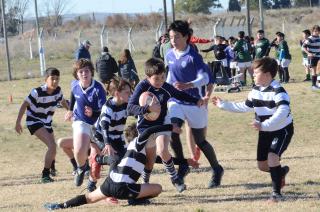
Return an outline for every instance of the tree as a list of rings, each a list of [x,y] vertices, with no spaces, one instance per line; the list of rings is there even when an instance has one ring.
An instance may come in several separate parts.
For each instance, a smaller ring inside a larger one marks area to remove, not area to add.
[[[318,0],[293,0],[293,5],[297,7],[301,7],[318,6],[319,4]],[[311,6],[310,4],[311,2]]]
[[[12,1],[7,1],[9,0],[5,1],[5,17],[7,34],[10,35],[14,35],[18,33],[19,20],[17,14],[18,14],[17,9],[14,5]],[[1,15],[0,16],[0,20],[1,24],[0,31],[0,36],[3,37],[3,21]],[[3,8],[0,8],[0,14],[2,9]]]
[[[62,24],[62,17],[65,12],[66,12],[69,2],[68,0],[47,0],[45,1],[44,2],[44,9],[48,20],[46,21],[51,25],[53,25],[53,27],[61,26]]]
[[[220,0],[176,0],[176,3],[175,8],[177,12],[188,13],[199,13],[210,14],[210,8],[220,8],[222,7],[219,1]]]
[[[17,15],[19,19],[20,29],[20,30],[21,35],[24,31],[24,17],[27,10],[29,6],[30,0],[15,0],[14,3],[14,5],[17,9]]]
[[[237,1],[239,0],[229,0],[228,11],[239,11],[239,12],[241,11],[241,7],[239,2]]]

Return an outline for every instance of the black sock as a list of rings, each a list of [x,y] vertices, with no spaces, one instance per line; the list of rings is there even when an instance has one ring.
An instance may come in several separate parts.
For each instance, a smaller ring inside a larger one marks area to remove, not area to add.
[[[72,165],[74,170],[78,169],[77,168],[77,164],[75,158],[71,158],[73,159],[70,159],[70,161]]]
[[[310,80],[310,74],[306,74],[306,79],[309,80]]]
[[[55,160],[53,160],[51,164],[51,169],[54,170],[55,170]]]
[[[185,159],[179,159],[173,157],[172,159],[174,164],[175,165],[183,165],[188,164],[188,163],[187,159],[183,158]],[[157,156],[156,159],[155,163],[160,164],[162,163],[162,160],[160,156]]]
[[[196,129],[192,128],[192,132],[195,139],[195,141],[197,145],[201,150],[202,151],[209,162],[212,168],[218,167],[219,165],[215,152],[211,144],[206,141],[204,135],[204,129]]]
[[[45,177],[49,177],[50,173],[50,168],[44,168],[42,172],[42,178]]]
[[[277,194],[281,194],[281,186],[282,172],[283,172],[280,165],[275,167],[270,167],[270,173],[272,181],[273,192],[276,192]]]
[[[149,183],[150,177],[152,170],[147,170],[149,169],[144,168],[144,170],[142,174],[142,176],[144,183]]]
[[[171,179],[175,179],[174,180],[178,178],[178,176],[174,166],[172,158],[169,159],[169,160],[165,162],[164,160],[163,163],[167,172],[170,175]]]
[[[64,208],[69,208],[78,206],[82,205],[87,204],[87,201],[85,195],[79,195],[69,200],[62,204],[59,205],[62,206]]]
[[[283,69],[280,65],[278,71],[279,79],[282,83],[284,81],[283,70]]]
[[[283,69],[283,73],[284,77],[282,78],[284,78],[284,82],[289,82],[289,78],[290,79],[288,67],[284,67]]]
[[[312,86],[316,86],[317,79],[317,75],[312,75]]]
[[[180,159],[184,159],[183,149],[180,138],[180,135],[176,133],[172,133],[172,141],[170,143],[172,149],[174,153],[176,158]]]

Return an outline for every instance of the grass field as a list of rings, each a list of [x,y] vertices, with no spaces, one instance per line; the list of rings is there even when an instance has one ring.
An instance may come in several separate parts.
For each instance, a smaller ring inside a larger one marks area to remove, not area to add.
[[[206,189],[211,173],[208,162],[202,156],[200,160],[201,165],[199,169],[193,170],[186,178],[187,190],[180,194],[176,192],[162,166],[157,164],[151,178],[151,182],[161,183],[163,187],[163,193],[153,200],[153,204],[149,206],[128,207],[126,201],[121,201],[119,206],[110,206],[103,202],[92,205],[82,206],[76,209],[70,209],[66,211],[200,211],[319,211],[320,206],[319,143],[318,135],[320,126],[319,117],[320,93],[312,92],[309,83],[302,82],[304,76],[299,47],[293,44],[290,49],[293,56],[293,60],[289,68],[291,74],[292,82],[284,86],[291,98],[291,108],[294,119],[295,133],[289,148],[284,154],[281,162],[290,166],[290,171],[287,177],[287,185],[283,191],[287,201],[276,204],[267,204],[266,200],[269,196],[271,191],[271,184],[269,174],[258,171],[256,164],[256,155],[257,133],[249,125],[253,118],[254,114],[237,114],[221,111],[209,104],[209,113],[208,140],[215,148],[218,158],[225,169],[225,173],[221,187],[214,189]],[[33,87],[38,87],[44,80],[40,78],[15,80],[10,82],[0,81],[0,156],[0,188],[0,211],[44,211],[42,206],[46,202],[61,202],[84,192],[86,183],[80,188],[74,187],[71,164],[64,153],[58,148],[56,163],[58,174],[54,183],[44,185],[39,183],[40,175],[43,165],[45,146],[24,128],[23,134],[19,136],[14,131],[15,120],[21,103]],[[49,59],[48,66],[55,66],[62,69],[61,87],[68,98],[70,87],[72,58]],[[55,138],[71,135],[71,124],[63,121],[65,111],[58,109],[54,117]],[[247,97],[249,87],[241,92],[232,94],[220,93],[214,93],[223,99],[241,101]],[[142,78],[142,64],[148,57],[149,53],[141,52],[135,58],[139,72]],[[27,66],[38,67],[37,61],[29,62],[23,59],[15,58],[16,66]],[[10,95],[14,98],[12,104],[7,100]],[[109,169],[104,167],[104,177]],[[18,78],[24,77],[26,73],[21,73]],[[185,144],[185,155],[189,155]],[[4,73],[0,79],[5,79]],[[4,69],[4,62],[0,66]],[[209,55],[208,60],[212,59]]]

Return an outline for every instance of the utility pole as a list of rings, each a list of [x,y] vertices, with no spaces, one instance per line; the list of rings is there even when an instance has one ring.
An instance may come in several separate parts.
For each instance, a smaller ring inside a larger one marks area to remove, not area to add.
[[[165,27],[165,31],[166,31],[168,27],[167,14],[166,0],[163,0],[164,13]]]
[[[171,0],[172,10],[172,19],[174,23],[175,20],[175,11],[174,0]]]
[[[10,58],[9,53],[8,42],[6,30],[5,12],[5,5],[4,0],[1,0],[1,8],[3,9],[1,9],[3,24],[3,32],[5,40],[6,55],[7,59],[8,78],[9,81],[13,80],[12,79],[11,73]]]
[[[38,48],[40,64],[40,72],[41,76],[44,76],[45,69],[45,65],[44,50],[42,41],[43,35],[43,31],[42,29],[40,33],[40,29],[38,17],[37,0],[34,0],[35,10],[36,20],[36,24],[38,40]]]
[[[260,29],[264,30],[264,20],[263,9],[263,5],[262,0],[259,0],[259,8],[260,22]]]
[[[248,36],[251,37],[251,28],[250,19],[251,21],[250,14],[250,5],[249,0],[246,0],[246,12],[247,12],[246,16],[247,24],[248,32]]]

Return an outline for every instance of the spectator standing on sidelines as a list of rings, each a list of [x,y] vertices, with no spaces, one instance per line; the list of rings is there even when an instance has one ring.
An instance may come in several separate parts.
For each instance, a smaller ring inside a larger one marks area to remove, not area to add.
[[[80,45],[80,47],[76,50],[75,55],[75,60],[78,60],[82,58],[86,59],[91,60],[91,55],[89,51],[89,49],[91,46],[92,45],[90,41],[88,40],[84,40]]]
[[[302,31],[302,40],[300,40],[300,44],[302,52],[302,58],[303,56],[302,64],[305,68],[305,70],[306,78],[302,81],[309,81],[311,80],[310,75],[310,66],[309,62],[308,55],[304,50],[303,45],[306,40],[311,36],[311,33],[309,29],[307,29]]]
[[[119,71],[118,66],[114,58],[113,58],[109,52],[108,48],[105,45],[102,50],[102,52],[101,56],[97,59],[96,64],[96,70],[98,74],[100,81],[104,84],[108,83],[115,75]]]
[[[134,87],[138,84],[139,80],[139,78],[135,64],[133,60],[129,49],[124,49],[121,53],[120,58],[118,62],[119,64],[119,77],[120,77],[130,82],[133,87]]]

